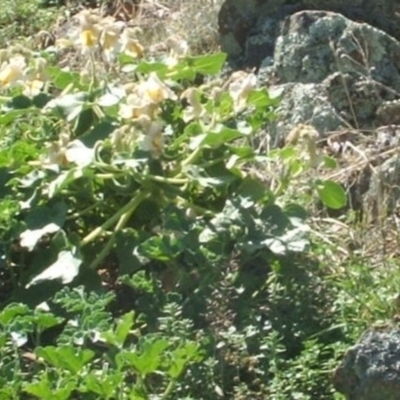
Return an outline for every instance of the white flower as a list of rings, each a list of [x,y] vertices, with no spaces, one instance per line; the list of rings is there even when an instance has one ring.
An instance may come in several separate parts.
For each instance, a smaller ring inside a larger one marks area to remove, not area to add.
[[[44,82],[40,80],[33,80],[25,81],[24,86],[23,94],[28,97],[32,97],[36,96],[42,91],[44,84]]]
[[[189,106],[184,109],[183,114],[183,121],[188,122],[194,119],[202,118],[206,115],[206,111],[200,102],[199,98],[200,96],[199,92],[193,88],[188,88],[181,94],[181,98],[188,100]]]
[[[160,121],[151,121],[148,117],[142,116],[138,121],[143,131],[143,135],[139,144],[141,149],[145,151],[150,152],[153,158],[158,158],[161,154],[164,143],[164,138],[163,134],[164,126],[164,122]]]
[[[70,136],[66,133],[61,133],[57,142],[50,143],[47,147],[48,151],[48,155],[43,159],[42,164],[44,166],[52,167],[56,166],[64,166],[68,164],[68,161],[66,157],[66,152],[68,145],[70,141]]]
[[[24,56],[15,56],[7,61],[3,62],[0,68],[0,85],[6,87],[10,87],[25,80],[26,62]]]
[[[123,32],[121,38],[121,52],[122,52],[130,56],[135,58],[140,57],[143,55],[144,50],[142,46],[139,42],[136,37],[137,33],[141,33],[141,30],[138,28],[126,28]]]
[[[119,40],[121,32],[125,25],[125,23],[121,21],[116,21],[111,17],[107,17],[102,21],[101,26],[101,31],[100,35],[99,40],[100,45],[103,52],[103,55],[107,62],[111,62],[114,58],[121,45],[120,46]]]
[[[187,42],[183,39],[176,36],[172,36],[167,39],[167,45],[170,49],[169,53],[165,60],[166,65],[170,68],[172,68],[178,64],[179,59],[187,55],[189,51],[189,47]]]
[[[126,102],[121,104],[119,110],[119,117],[126,119],[134,119],[138,118],[142,115],[146,115],[152,117],[156,114],[156,107],[146,99],[145,99],[134,92],[128,95],[126,99]]]
[[[155,72],[151,72],[147,80],[139,83],[136,89],[138,95],[142,97],[148,102],[158,104],[162,102],[167,99],[177,100],[177,97],[173,91],[164,83],[160,80]]]
[[[241,111],[245,106],[249,95],[252,90],[256,88],[257,82],[257,76],[253,73],[248,73],[244,71],[238,71],[232,74],[228,88],[229,93],[233,100],[234,104],[234,108],[235,112]]]

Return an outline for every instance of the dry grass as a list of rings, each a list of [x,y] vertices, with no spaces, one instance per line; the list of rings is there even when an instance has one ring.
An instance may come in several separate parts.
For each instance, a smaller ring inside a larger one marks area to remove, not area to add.
[[[160,47],[162,48],[167,38],[173,35],[187,40],[192,54],[202,54],[217,51],[219,50],[217,27],[217,15],[223,0],[196,0],[192,1],[182,0],[142,0],[138,13],[129,23],[141,27],[144,33],[142,39],[143,45],[148,48],[152,48],[156,50]]]

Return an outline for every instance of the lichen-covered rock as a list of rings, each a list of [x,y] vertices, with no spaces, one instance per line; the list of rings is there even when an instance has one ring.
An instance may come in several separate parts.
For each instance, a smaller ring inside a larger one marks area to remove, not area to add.
[[[381,329],[383,330],[374,329],[365,333],[357,344],[353,347],[349,349],[342,362],[335,372],[333,378],[333,382],[336,389],[345,395],[348,400],[400,400],[400,330],[393,328]]]
[[[359,129],[372,129],[381,125],[391,124],[388,110],[400,93],[400,43],[386,33],[366,24],[353,22],[340,14],[318,11],[301,11],[288,17],[276,41],[273,58],[264,60],[259,72],[260,84],[272,89],[282,90],[282,100],[278,113],[278,119],[268,128],[271,134],[280,143],[292,128],[299,123],[307,123],[313,125],[321,134],[351,127]]]
[[[257,67],[259,84],[276,93],[280,93],[281,99],[275,120],[267,122],[265,128],[271,141],[269,145],[275,146],[285,143],[288,135],[298,124],[312,125],[319,132],[321,140],[330,139],[333,135],[346,136],[349,143],[357,142],[360,135],[368,138],[364,141],[373,143],[372,148],[366,148],[362,143],[358,153],[354,151],[347,159],[340,158],[345,165],[348,160],[352,165],[341,179],[348,190],[351,206],[362,210],[369,221],[373,221],[378,209],[384,206],[389,214],[396,209],[400,200],[400,191],[394,188],[400,187],[400,163],[392,143],[378,154],[377,139],[381,131],[397,136],[400,117],[400,24],[394,25],[400,5],[388,0],[375,1],[354,0],[349,4],[340,0],[318,1],[307,0],[231,1],[227,0],[220,11],[220,25],[223,48],[229,52],[235,62],[231,64],[234,68]],[[377,13],[377,4],[381,7]]]
[[[265,22],[268,21],[268,32],[265,36],[265,40],[256,46],[262,45],[267,52],[277,37],[280,23],[288,16],[298,11],[307,10],[315,10],[332,11],[343,15],[357,22],[365,22],[388,33],[395,38],[400,39],[400,3],[396,0],[354,0],[350,1],[344,0],[225,0],[219,12],[219,27],[222,49],[235,58],[243,54],[246,65],[250,63],[257,64],[266,56],[264,52],[254,53],[254,46],[253,35],[265,32]]]

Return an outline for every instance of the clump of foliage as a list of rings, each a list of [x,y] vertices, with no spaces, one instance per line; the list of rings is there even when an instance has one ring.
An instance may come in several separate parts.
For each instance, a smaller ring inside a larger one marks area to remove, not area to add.
[[[294,196],[287,198],[294,176],[308,187],[307,199],[316,193],[326,206],[342,208],[345,200],[344,192],[335,182],[320,180],[308,172],[319,166],[334,167],[332,160],[319,156],[308,134],[300,150],[293,145],[265,156],[256,152],[251,139],[271,117],[279,100],[258,88],[255,75],[241,70],[224,79],[219,77],[226,55],[189,56],[184,40],[170,39],[170,52],[161,59],[146,59],[138,37],[139,31],[111,19],[82,12],[79,27],[59,44],[76,48],[83,64],[81,71],[57,67],[53,53],[38,54],[22,48],[4,50],[0,74],[0,180],[3,189],[0,194],[0,267],[3,309],[0,318],[2,396],[16,399],[23,393],[39,398],[163,398],[217,398],[331,398],[332,390],[326,379],[339,331],[331,328],[333,319],[332,296],[317,262],[306,254],[310,243],[306,212]],[[274,169],[275,187],[260,179],[254,168],[259,164],[275,165],[278,158],[285,161]]]
[[[46,9],[42,9],[40,0],[31,0],[27,1],[21,0],[5,0],[1,2],[0,25],[0,48],[5,48],[11,44],[15,44],[23,42],[33,38],[37,34],[41,31],[48,29],[56,22],[57,14],[51,10]]]

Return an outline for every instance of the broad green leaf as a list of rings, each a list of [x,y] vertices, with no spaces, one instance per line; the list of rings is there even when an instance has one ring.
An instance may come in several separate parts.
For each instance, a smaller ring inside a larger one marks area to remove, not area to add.
[[[106,342],[116,346],[122,348],[127,337],[133,325],[134,315],[133,310],[120,318],[114,330],[103,333],[102,336]]]
[[[199,345],[193,342],[189,342],[182,346],[172,352],[171,357],[171,365],[168,370],[168,374],[171,378],[176,379],[181,375],[187,365],[188,366],[192,361],[201,361],[201,356],[199,352]]]
[[[74,131],[75,135],[79,137],[80,136],[88,132],[88,131],[96,121],[96,117],[95,113],[92,108],[84,108],[81,113],[80,111],[75,121],[74,126]]]
[[[80,80],[81,80],[79,72],[64,71],[57,67],[47,67],[46,72],[53,78],[52,82],[58,89],[63,90],[68,86],[72,84],[75,86],[79,86]]]
[[[72,373],[77,374],[81,371],[83,367],[91,361],[95,355],[93,351],[89,349],[79,349],[72,346],[61,346],[57,347],[53,346],[49,346],[45,347],[38,347],[35,351],[36,355],[44,359],[44,361],[52,365],[57,368],[66,369]]]
[[[38,398],[44,400],[65,400],[70,399],[72,393],[76,387],[76,383],[74,378],[66,380],[64,378],[63,382],[58,382],[59,387],[57,388],[52,379],[46,375],[42,375],[42,376],[40,381],[25,384],[23,389],[25,392],[37,397]]]
[[[168,67],[164,64],[166,63],[156,62],[150,62],[142,61],[135,69],[136,72],[144,74],[148,74],[152,72],[157,72],[158,75],[161,79],[168,71]]]
[[[337,168],[337,162],[333,157],[325,156],[324,155],[323,160],[324,166],[327,168],[333,169]]]
[[[237,194],[241,201],[241,207],[246,208],[252,207],[256,203],[263,199],[266,199],[270,194],[268,190],[266,185],[259,180],[254,178],[246,177],[242,182],[238,189]]]
[[[280,99],[279,97],[270,97],[270,94],[264,89],[256,89],[258,90],[253,90],[251,91],[247,100],[247,104],[249,105],[253,105],[256,107],[264,107],[262,108],[273,107],[279,105]]]
[[[189,146],[191,150],[195,150],[199,147],[204,146],[217,147],[230,142],[238,138],[243,137],[242,133],[235,129],[232,129],[221,125],[211,132],[205,133],[207,134],[202,134],[192,138]]]
[[[108,399],[115,398],[122,384],[124,379],[124,375],[119,372],[112,373],[110,372],[106,373],[103,371],[94,371],[85,377],[82,385],[85,390],[89,392],[95,393],[103,398]]]
[[[63,321],[63,317],[58,317],[48,312],[44,312],[40,310],[35,310],[35,320],[37,327],[38,330],[41,331],[50,328],[59,324]]]
[[[42,272],[31,280],[26,286],[27,288],[38,283],[42,281],[55,280],[60,280],[62,284],[67,284],[73,281],[73,279],[77,276],[79,272],[79,268],[82,263],[82,260],[76,251],[65,250],[60,252],[56,261]]]
[[[134,312],[132,311],[128,313],[127,313],[119,320],[115,329],[115,338],[121,347],[124,343],[133,325],[134,321]]]
[[[49,198],[52,198],[58,193],[66,186],[70,183],[78,179],[83,177],[85,173],[89,173],[87,169],[83,169],[77,166],[61,173],[57,178],[50,182],[48,189],[48,194]]]
[[[102,107],[111,107],[119,103],[125,96],[125,91],[121,88],[115,87],[111,87],[107,89],[110,90],[98,98],[97,103],[97,104]]]
[[[26,248],[31,252],[39,240],[45,235],[59,231],[63,225],[65,221],[67,209],[65,203],[60,202],[51,207],[43,206],[35,209],[26,217],[27,229],[20,234],[20,245]]]
[[[70,162],[74,163],[80,167],[84,167],[90,165],[94,161],[95,155],[94,149],[89,148],[84,145],[80,140],[76,139],[69,143],[65,152],[65,157],[69,163]]]
[[[13,109],[26,109],[32,106],[32,101],[29,97],[22,95],[18,95],[20,96],[13,97],[11,101],[8,105]]]
[[[118,364],[124,363],[129,365],[133,368],[140,374],[143,376],[156,372],[159,367],[160,367],[162,359],[161,359],[163,352],[169,347],[169,342],[165,339],[159,339],[155,340],[147,339],[143,339],[146,340],[141,347],[141,351],[137,352],[132,351],[128,351],[122,352],[117,355],[118,360]]]
[[[142,243],[138,246],[138,252],[143,256],[147,258],[162,261],[174,260],[179,254],[183,249],[182,246],[182,242],[176,237],[169,236],[165,236],[159,237],[155,236],[150,238]]]
[[[317,184],[317,190],[319,197],[323,204],[329,208],[336,209],[344,208],[347,203],[347,197],[345,191],[341,185],[333,181],[329,180],[319,181]]]
[[[188,62],[191,67],[198,73],[206,75],[214,75],[220,72],[226,60],[227,54],[225,53],[213,53],[215,54],[203,55],[188,58]]]
[[[11,303],[2,310],[0,314],[0,323],[4,326],[8,325],[10,322],[18,316],[22,316],[30,313],[30,309],[25,304],[17,303]]]
[[[67,121],[71,121],[75,119],[82,112],[85,102],[87,98],[87,94],[84,92],[77,92],[79,93],[67,94],[63,95],[50,101],[46,106],[44,110],[60,109],[63,113],[67,120]]]

